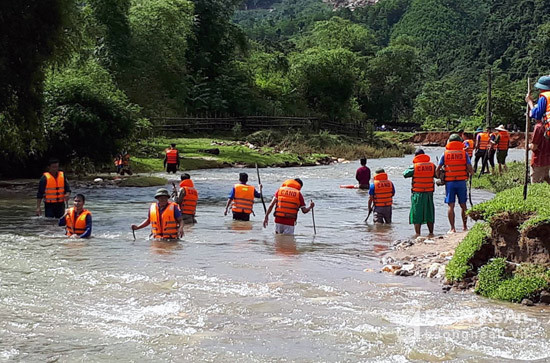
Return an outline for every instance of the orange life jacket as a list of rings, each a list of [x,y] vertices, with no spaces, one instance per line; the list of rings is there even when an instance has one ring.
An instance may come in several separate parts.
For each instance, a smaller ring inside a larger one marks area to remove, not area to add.
[[[300,210],[300,191],[299,191],[301,187],[299,183],[292,179],[289,179],[284,182],[282,186],[278,189],[277,196],[277,202],[276,209],[274,215],[277,217],[295,219],[297,219],[299,208]]]
[[[44,199],[45,203],[64,203],[65,199],[64,194],[65,194],[64,175],[63,171],[59,171],[55,179],[48,171],[43,174],[46,178],[46,186],[45,190]]]
[[[467,160],[466,153],[463,149],[463,143],[458,141],[451,141],[446,146],[446,150],[444,153],[445,179],[447,181],[455,181],[466,180],[468,179],[467,166]]]
[[[290,187],[299,190],[301,190],[302,186],[300,183],[293,179],[288,179],[283,182],[282,187]]]
[[[486,132],[482,132],[478,134],[479,140],[478,149],[481,150],[486,150],[488,149],[490,137],[488,133]]]
[[[243,184],[235,184],[234,188],[235,192],[233,200],[232,211],[236,213],[245,213],[249,214],[253,212],[254,194],[254,187],[249,185]]]
[[[464,147],[466,147],[466,143],[468,143],[468,147],[465,149],[469,156],[472,157],[473,155],[474,148],[475,144],[473,140],[469,139],[468,139],[464,141]]]
[[[159,212],[159,208],[157,203],[152,203],[150,207],[149,216],[152,228],[152,234],[155,239],[177,239],[178,235],[178,223],[175,218],[175,208],[177,208],[177,204],[169,201],[161,216]]]
[[[509,144],[510,136],[508,131],[499,131],[500,138],[497,147],[498,150],[508,150]]]
[[[194,184],[191,179],[187,179],[180,182],[179,186],[185,190],[185,194],[181,203],[180,207],[183,214],[195,215],[198,198],[198,191],[194,188]]]
[[[376,207],[391,206],[393,203],[393,183],[390,181],[388,179],[387,173],[379,173],[374,176],[374,204]]]
[[[122,158],[122,163],[124,166],[128,166],[129,164],[130,159],[130,155],[129,154],[125,154]]]
[[[546,100],[546,109],[542,119],[543,125],[543,134],[546,139],[550,139],[550,91],[545,91],[541,93],[540,92],[539,98],[543,96]]]
[[[166,152],[167,164],[177,164],[178,160],[178,151],[175,149],[167,149]]]
[[[434,192],[434,185],[435,165],[430,161],[430,156],[423,154],[415,156],[413,160],[414,166],[414,172],[412,182],[412,192]]]
[[[84,209],[80,215],[75,219],[75,209],[73,206],[69,211],[69,212],[66,216],[66,236],[70,236],[74,234],[79,235],[83,234],[86,230],[86,219],[87,215],[92,215],[88,210]]]
[[[119,157],[117,156],[114,160],[115,166],[120,166],[122,165],[122,161],[121,157]]]

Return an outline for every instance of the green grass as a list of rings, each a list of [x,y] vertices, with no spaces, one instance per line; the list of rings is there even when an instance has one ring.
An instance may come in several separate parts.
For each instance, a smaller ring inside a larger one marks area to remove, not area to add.
[[[452,258],[449,262],[446,268],[446,279],[452,282],[456,282],[461,281],[472,268],[470,262],[477,251],[479,251],[482,245],[487,242],[487,238],[489,234],[490,229],[487,223],[476,223],[462,242],[458,245]]]
[[[507,212],[511,214],[519,214],[531,217],[524,222],[520,227],[520,231],[543,223],[550,223],[550,205],[549,201],[550,191],[550,185],[543,183],[529,185],[527,199],[523,201],[523,186],[508,189],[499,193],[491,200],[477,205],[470,209],[468,213],[475,219],[483,219],[489,222],[494,217],[502,213]]]
[[[512,274],[506,273],[506,261],[502,258],[496,258],[481,268],[478,277],[478,282],[474,292],[490,298],[520,303],[525,298],[534,298],[540,291],[549,287],[550,275],[550,271],[543,266],[530,264],[520,265]]]
[[[477,173],[472,179],[472,186],[473,188],[489,190],[496,193],[518,186],[519,184],[523,185],[525,178],[525,164],[518,162],[512,162],[507,164],[508,166],[508,172],[504,173],[501,175],[489,175],[485,174],[480,177],[479,178]],[[494,170],[498,170],[497,166]]]
[[[307,134],[300,132],[285,134],[270,130],[264,130],[249,135],[243,139],[253,144],[257,148],[252,149],[240,142],[229,137],[211,138],[206,137],[184,138],[175,138],[159,137],[148,140],[142,141],[137,145],[135,155],[132,159],[132,167],[135,172],[142,172],[163,171],[164,150],[172,143],[176,143],[182,157],[181,170],[188,170],[220,167],[237,164],[252,167],[257,163],[259,167],[298,165],[314,165],[316,161],[329,156],[350,159],[356,159],[364,156],[368,158],[391,157],[398,157],[406,153],[413,153],[412,145],[400,145],[396,147],[383,140],[378,140],[376,145],[367,145],[364,141],[344,136],[335,135],[324,131],[317,133]],[[204,152],[204,150],[217,148],[220,152],[218,156]]]
[[[413,132],[403,132],[383,131],[377,131],[374,133],[375,137],[385,140],[393,144],[396,144],[406,142],[412,137],[413,137],[415,133]]]
[[[163,186],[167,184],[167,179],[159,177],[149,176],[133,176],[131,177],[123,178],[118,185],[122,187],[144,187],[159,186]]]

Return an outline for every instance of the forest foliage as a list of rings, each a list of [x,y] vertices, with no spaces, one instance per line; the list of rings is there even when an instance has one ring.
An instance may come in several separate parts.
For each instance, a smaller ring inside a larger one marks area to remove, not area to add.
[[[357,9],[335,9],[320,0],[139,0],[5,0],[0,5],[1,46],[0,59],[0,155],[20,166],[56,153],[60,158],[86,157],[100,162],[148,128],[147,118],[159,116],[180,116],[203,114],[314,116],[335,123],[363,123],[433,129],[467,126],[471,128],[484,123],[488,70],[493,74],[492,118],[495,124],[522,124],[526,78],[547,74],[550,67],[550,26],[546,21],[550,12],[550,0],[381,0],[375,5]]]

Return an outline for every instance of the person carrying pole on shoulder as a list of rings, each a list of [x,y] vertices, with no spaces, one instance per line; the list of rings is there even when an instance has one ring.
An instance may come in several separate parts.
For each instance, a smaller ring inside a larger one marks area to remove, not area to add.
[[[152,237],[157,240],[166,241],[176,240],[184,235],[181,211],[179,207],[176,203],[169,201],[170,195],[167,189],[163,188],[159,188],[154,196],[157,200],[157,202],[150,205],[148,217],[143,222],[138,225],[132,224],[131,227],[132,230],[138,230],[146,227],[151,224],[152,232]]]
[[[52,218],[61,218],[64,214],[67,200],[68,200],[71,193],[71,188],[63,172],[59,170],[59,159],[50,159],[48,165],[48,171],[43,174],[39,182],[37,195],[36,214],[37,216],[41,216],[42,212],[41,207],[42,200],[44,200],[45,212],[45,217]]]
[[[166,168],[166,172],[169,173],[171,172],[175,174],[179,168],[180,164],[180,160],[178,151],[176,148],[176,144],[172,143],[169,148],[165,150],[164,167]]]
[[[74,198],[74,206],[67,209],[64,215],[60,219],[58,225],[66,227],[66,235],[70,238],[90,238],[92,231],[92,215],[88,210],[84,209],[85,199],[84,195],[80,194],[76,194]]]
[[[374,211],[374,223],[381,223],[392,224],[392,211],[393,197],[395,194],[395,188],[393,183],[388,178],[388,176],[384,169],[379,169],[375,171],[374,179],[373,177],[374,182],[370,185],[369,194],[368,209]]]
[[[280,234],[293,235],[298,215],[298,211],[300,210],[305,214],[312,210],[316,204],[312,201],[310,203],[307,208],[301,191],[303,184],[300,178],[295,179],[289,179],[285,181],[275,194],[267,210],[263,225],[265,229],[267,227],[270,213],[275,208],[274,216],[276,225],[275,230],[276,234]]]
[[[194,184],[189,174],[185,173],[180,176],[181,181],[179,185],[180,188],[177,200],[181,210],[182,214],[182,220],[184,224],[192,224],[197,223],[195,217],[198,198],[198,192],[195,188]]]
[[[530,113],[530,117],[537,121],[533,131],[530,144],[530,148],[532,152],[531,169],[531,183],[538,183],[545,182],[550,183],[550,76],[542,76],[535,85],[541,92],[535,106],[529,93],[525,97]]]
[[[499,174],[503,174],[503,171],[507,172],[508,170],[506,164],[506,158],[508,153],[510,136],[509,132],[504,128],[504,125],[499,125],[496,129],[496,137],[494,141],[496,149],[496,157],[498,165],[498,170]]]
[[[414,225],[415,232],[418,237],[421,233],[421,224],[427,224],[429,232],[429,237],[433,236],[434,229],[435,213],[433,198],[434,186],[434,182],[436,167],[431,161],[429,156],[425,154],[422,149],[418,149],[415,153],[412,166],[405,170],[403,174],[405,178],[412,177],[411,202],[411,207],[409,219],[409,223]]]
[[[250,221],[250,214],[254,214],[253,210],[254,198],[260,198],[263,186],[259,183],[259,188],[260,192],[256,191],[255,187],[247,184],[248,180],[248,173],[239,173],[239,183],[235,184],[229,195],[224,213],[224,216],[227,215],[229,207],[232,207],[233,220],[246,221]]]
[[[462,140],[458,134],[452,134],[449,139],[445,151],[440,160],[435,174],[438,178],[442,168],[445,170],[445,184],[446,194],[445,201],[448,205],[448,217],[450,225],[450,229],[448,233],[456,233],[455,222],[455,214],[454,209],[457,195],[462,212],[463,230],[467,231],[467,219],[466,212],[467,208],[466,204],[467,200],[467,186],[466,182],[470,176],[474,173],[469,156],[464,149]]]

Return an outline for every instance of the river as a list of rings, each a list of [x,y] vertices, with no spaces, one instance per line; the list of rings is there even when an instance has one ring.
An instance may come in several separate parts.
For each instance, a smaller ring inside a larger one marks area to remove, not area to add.
[[[381,273],[379,260],[393,240],[412,236],[413,228],[407,223],[411,182],[401,176],[412,157],[369,160],[370,169],[384,167],[396,186],[393,226],[376,228],[362,222],[366,214],[367,196],[364,192],[337,188],[341,184],[353,184],[356,164],[261,170],[265,195],[270,197],[286,177],[301,177],[304,181],[303,195],[316,201],[317,235],[313,235],[311,214],[300,215],[295,238],[275,238],[272,225],[262,229],[262,205],[257,202],[252,223],[235,223],[222,215],[226,198],[241,169],[202,170],[191,173],[200,194],[196,226],[187,228],[184,240],[176,244],[159,244],[147,240],[149,230],[139,230],[134,242],[129,226],[144,219],[156,188],[124,188],[77,190],[85,193],[94,218],[93,238],[87,241],[69,241],[52,221],[34,217],[34,195],[4,194],[0,197],[0,360],[35,361],[225,361],[236,362],[263,361],[374,361],[400,362],[420,360],[492,361],[547,360],[550,356],[548,309],[487,300],[467,292],[443,293],[439,282],[413,277],[399,277]],[[436,233],[441,234],[448,230],[443,188],[436,189]],[[489,192],[473,191],[475,204],[492,196]],[[522,150],[513,150],[512,158],[522,159]],[[432,156],[441,154],[441,148],[428,148]],[[255,182],[255,170],[245,170]]]

